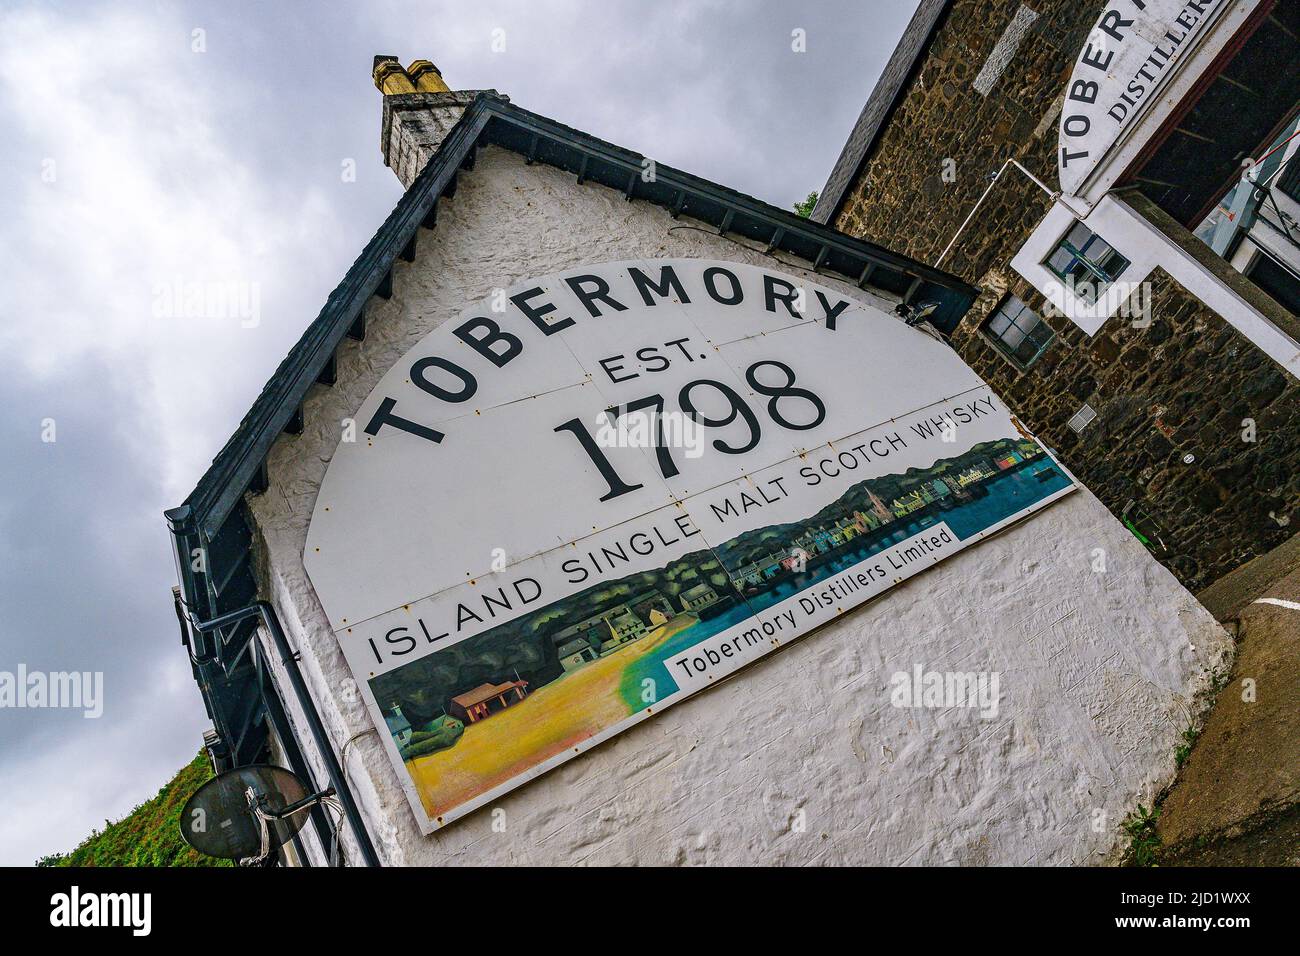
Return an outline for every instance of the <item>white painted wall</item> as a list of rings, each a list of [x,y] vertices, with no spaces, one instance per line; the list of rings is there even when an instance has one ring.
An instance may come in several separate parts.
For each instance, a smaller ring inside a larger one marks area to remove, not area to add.
[[[762,662],[429,837],[421,836],[304,570],[301,558],[314,501],[344,418],[351,416],[390,365],[457,308],[525,277],[550,274],[583,263],[643,257],[707,257],[774,266],[771,258],[662,210],[489,147],[440,210],[437,231],[421,231],[415,263],[395,263],[393,299],[371,302],[364,343],[347,343],[340,352],[337,386],[316,389],[306,405],[304,434],[282,437],[269,457],[270,489],[251,500],[264,591],[277,608],[336,749],[352,738],[344,763],[381,857],[389,864],[766,863],[1087,863],[1103,861],[1118,845],[1123,814],[1173,779],[1173,752],[1211,668],[1226,666],[1232,641],[1176,581],[1086,490],[1069,496],[1027,522],[956,556]],[[997,718],[983,720],[974,711],[901,709],[889,705],[889,677],[919,664],[929,670],[998,671],[1003,695]],[[782,255],[778,269],[810,276],[798,261]],[[817,280],[864,299],[867,294],[823,276]],[[318,761],[309,735],[300,734],[302,749]],[[303,725],[290,693],[285,695],[292,718]],[[1094,571],[1098,548],[1107,570]],[[494,809],[506,827],[493,832]]]

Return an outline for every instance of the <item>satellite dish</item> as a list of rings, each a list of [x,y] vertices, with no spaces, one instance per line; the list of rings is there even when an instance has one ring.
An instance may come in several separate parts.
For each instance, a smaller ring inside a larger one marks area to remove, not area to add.
[[[288,769],[271,765],[250,765],[222,773],[203,785],[191,796],[182,809],[180,824],[182,837],[191,847],[206,855],[235,860],[259,862],[292,838],[305,822],[307,814],[302,812],[330,793],[310,794],[304,781]]]

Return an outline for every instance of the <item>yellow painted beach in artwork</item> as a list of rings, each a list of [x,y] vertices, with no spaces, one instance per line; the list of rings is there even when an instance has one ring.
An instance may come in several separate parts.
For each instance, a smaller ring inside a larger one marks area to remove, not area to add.
[[[541,687],[513,705],[466,726],[463,736],[453,747],[406,762],[425,809],[433,819],[519,775],[551,757],[630,717],[633,711],[619,690],[627,666],[654,650],[676,634],[698,622],[693,614],[679,614],[638,639]]]

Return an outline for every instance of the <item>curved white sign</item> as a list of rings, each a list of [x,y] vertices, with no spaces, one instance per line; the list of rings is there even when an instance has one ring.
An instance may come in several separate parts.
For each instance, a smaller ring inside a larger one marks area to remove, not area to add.
[[[1069,491],[1070,480],[951,349],[890,315],[833,289],[765,269],[725,261],[658,260],[599,264],[521,283],[467,309],[429,334],[386,374],[355,415],[355,431],[338,444],[315,505],[304,556],[308,572],[426,833],[720,678]]]
[[[1058,172],[1062,192],[1080,196],[1090,175],[1137,117],[1146,111],[1174,71],[1176,62],[1188,53],[1223,9],[1230,5],[1229,0],[1112,0],[1094,27],[1077,60],[1069,82],[1059,124]]]

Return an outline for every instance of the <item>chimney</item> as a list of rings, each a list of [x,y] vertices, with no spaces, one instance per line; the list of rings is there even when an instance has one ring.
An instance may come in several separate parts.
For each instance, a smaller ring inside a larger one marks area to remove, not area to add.
[[[404,68],[396,56],[380,55],[374,58],[372,76],[376,87],[383,95],[383,111],[381,145],[386,165],[391,168],[406,188],[410,187],[422,169],[479,91],[452,91],[445,82],[438,68],[429,60],[417,59]]]
[[[419,91],[437,93],[445,93],[452,92],[443,80],[440,71],[429,60],[414,60],[407,69],[407,73]]]

